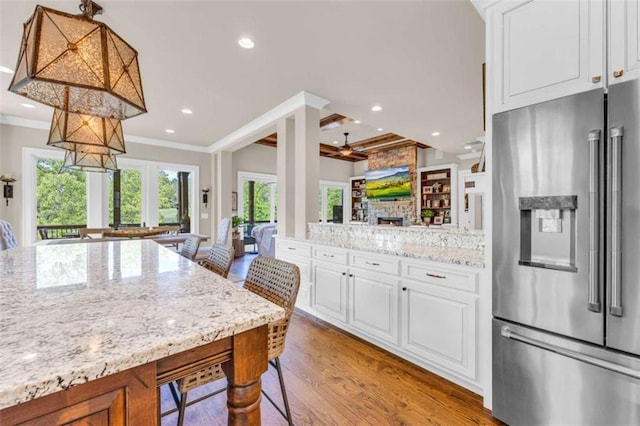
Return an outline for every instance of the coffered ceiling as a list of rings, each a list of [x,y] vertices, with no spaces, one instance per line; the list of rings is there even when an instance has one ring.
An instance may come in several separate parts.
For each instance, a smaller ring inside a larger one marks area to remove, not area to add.
[[[301,91],[312,93],[330,101],[321,117],[336,113],[355,120],[321,132],[321,141],[327,153],[344,142],[343,132],[350,131],[349,143],[389,134],[402,135],[402,139],[456,153],[464,152],[463,144],[482,134],[482,64],[484,60],[484,23],[469,0],[391,1],[153,1],[99,0],[105,14],[95,17],[108,25],[138,50],[148,113],[123,122],[124,132],[129,135],[191,145],[199,148],[208,147]],[[15,68],[23,25],[38,4],[71,13],[77,13],[79,1],[34,1],[0,0],[0,66]],[[46,122],[51,121],[52,109],[39,104],[30,110],[24,107],[25,99],[7,91],[12,75],[0,73],[0,115]],[[245,35],[255,40],[255,49],[241,49],[236,41]],[[382,105],[382,111],[372,112],[372,105]],[[191,116],[180,113],[183,108],[192,109]]]

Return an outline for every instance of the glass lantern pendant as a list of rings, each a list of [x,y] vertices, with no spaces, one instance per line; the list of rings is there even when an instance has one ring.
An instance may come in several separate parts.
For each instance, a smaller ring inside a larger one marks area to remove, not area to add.
[[[52,121],[47,145],[72,151],[87,153],[107,155],[114,155],[126,153],[121,121],[117,119],[98,117],[83,114],[69,113],[55,108]]]
[[[64,160],[61,171],[68,170],[95,172],[106,172],[109,170],[115,171],[117,168],[116,157],[113,155],[107,155],[70,151],[66,151]]]
[[[38,102],[69,112],[119,119],[130,118],[146,112],[137,55],[137,51],[103,23],[91,19],[103,8],[88,0],[81,0],[82,15],[73,15],[37,5],[33,15],[25,24],[17,66],[9,90]]]

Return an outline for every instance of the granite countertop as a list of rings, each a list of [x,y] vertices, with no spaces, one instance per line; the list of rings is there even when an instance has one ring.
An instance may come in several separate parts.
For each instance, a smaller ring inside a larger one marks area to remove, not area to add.
[[[322,241],[321,239],[307,240],[300,240],[305,242],[349,249],[353,249],[375,253],[399,256],[423,260],[480,268],[484,268],[484,251],[453,247],[440,247],[378,239],[339,239],[333,238]]]
[[[254,328],[283,317],[283,309],[182,257],[178,254],[150,240],[134,240],[83,244],[34,246],[0,251],[0,391],[0,409],[20,403],[140,365]]]
[[[472,231],[454,228],[414,226],[408,227],[398,227],[359,225],[309,224],[307,242],[384,254],[478,268],[484,268],[484,234],[480,231]]]

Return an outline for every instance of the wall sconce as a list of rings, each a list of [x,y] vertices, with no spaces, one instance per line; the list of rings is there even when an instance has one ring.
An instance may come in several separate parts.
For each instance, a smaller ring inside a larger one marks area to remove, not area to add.
[[[4,174],[0,176],[0,181],[5,182],[3,194],[6,201],[6,205],[8,206],[9,200],[11,198],[13,198],[13,186],[10,184],[16,181],[16,179],[12,178],[12,174]]]
[[[204,203],[205,207],[206,208],[207,208],[208,202],[208,192],[211,190],[207,187],[206,187],[202,189],[202,202]]]

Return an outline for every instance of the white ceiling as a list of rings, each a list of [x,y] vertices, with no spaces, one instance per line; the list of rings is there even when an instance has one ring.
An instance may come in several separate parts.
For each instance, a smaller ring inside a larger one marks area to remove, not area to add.
[[[482,81],[481,66],[484,61],[484,23],[469,0],[393,1],[227,1],[147,1],[97,0],[105,9],[96,19],[104,22],[138,50],[148,113],[123,122],[125,134],[207,147],[303,90],[331,101],[324,113],[336,112],[362,121],[361,125],[352,124],[321,133],[322,143],[344,142],[343,131],[351,131],[350,142],[379,134],[377,127],[452,153],[464,153],[463,144],[482,134]],[[71,13],[77,13],[79,1],[35,1],[0,0],[0,66],[15,67],[24,22],[38,4]],[[5,90],[10,85],[11,75],[0,73],[0,115],[50,122],[53,109],[39,104],[33,110],[19,105],[28,100]],[[242,36],[250,36],[257,43],[253,50],[241,49],[236,42]],[[179,111],[186,106],[195,113],[188,117]],[[382,112],[371,112],[373,104],[381,104]],[[164,132],[166,128],[175,129],[173,136]],[[430,134],[435,131],[442,132],[437,138]]]

